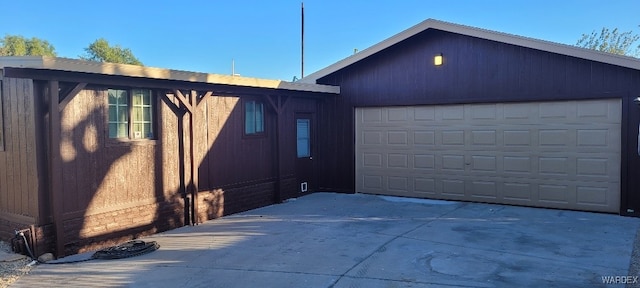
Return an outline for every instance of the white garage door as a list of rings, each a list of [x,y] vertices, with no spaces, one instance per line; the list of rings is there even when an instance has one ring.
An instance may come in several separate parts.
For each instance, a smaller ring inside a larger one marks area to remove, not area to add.
[[[356,108],[356,192],[425,198],[459,200],[618,213],[620,197],[621,102],[617,99],[601,100],[499,104],[478,104],[427,106]]]

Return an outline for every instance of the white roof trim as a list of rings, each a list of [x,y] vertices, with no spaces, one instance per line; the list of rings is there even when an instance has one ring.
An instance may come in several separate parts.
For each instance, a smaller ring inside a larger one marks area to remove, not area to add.
[[[248,87],[280,89],[298,91],[336,94],[340,94],[340,87],[335,86],[293,82],[217,74],[212,74],[174,70],[132,65],[88,61],[73,59],[52,57],[34,56],[23,56],[19,57],[0,57],[0,69],[7,67],[41,69],[99,74],[160,79],[183,81],[201,83],[218,84]]]
[[[433,29],[495,41],[530,48],[574,57],[635,69],[640,70],[640,59],[597,51],[564,44],[547,41],[504,33],[446,22],[433,19],[428,19],[389,38],[370,47],[309,75],[301,79],[299,82],[308,83],[315,83],[319,79],[368,57],[428,29]]]

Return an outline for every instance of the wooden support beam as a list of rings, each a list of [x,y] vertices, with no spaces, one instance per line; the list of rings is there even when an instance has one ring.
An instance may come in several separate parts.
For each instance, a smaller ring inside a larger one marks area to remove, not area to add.
[[[195,128],[196,122],[197,112],[194,108],[190,112],[190,151],[191,173],[191,197],[192,201],[191,205],[192,209],[192,224],[199,224],[198,213],[198,170],[197,163],[195,155],[196,151],[195,146],[196,138],[196,132]],[[197,101],[197,91],[192,90],[190,95],[192,107],[196,105]]]
[[[269,95],[267,95],[266,99],[271,106],[277,114],[280,114],[285,108],[289,98],[288,96],[277,95],[275,100]]]
[[[192,105],[189,102],[189,101],[180,90],[176,89],[175,90],[175,95],[180,101],[182,105],[184,105],[187,110],[191,113],[192,113],[193,109]]]
[[[208,91],[202,96],[204,97],[199,98],[197,102],[196,106],[199,106],[202,101],[207,98],[213,95],[213,92],[212,91]]]
[[[278,105],[280,110],[284,111],[285,108],[289,101],[290,96],[280,96],[279,94],[278,99]]]
[[[52,207],[54,227],[55,231],[56,255],[59,258],[65,256],[64,246],[65,242],[64,235],[63,218],[62,220],[64,198],[62,182],[62,166],[60,150],[61,126],[59,100],[59,85],[58,81],[48,81],[48,101],[49,107],[48,111],[49,117],[49,157],[48,170],[49,190]]]
[[[283,100],[281,95],[278,95],[276,101],[273,101],[270,96],[267,96],[267,99],[276,110],[276,124],[275,139],[276,145],[275,158],[277,170],[274,198],[275,203],[280,203],[283,201],[282,196],[282,185],[283,165],[281,159],[282,155],[285,155],[283,145],[281,144],[285,142],[281,139],[283,134],[282,131],[284,112],[284,106],[288,98],[287,97]]]
[[[266,97],[267,101],[274,110],[277,113],[275,114],[280,114],[280,110],[279,105],[275,103],[273,99],[272,99],[270,95],[267,95]],[[279,96],[278,97],[279,99]]]
[[[87,83],[77,83],[73,88],[68,91],[64,91],[65,94],[59,96],[63,97],[60,101],[59,106],[59,111],[63,111],[67,104],[82,90],[86,87]]]
[[[173,94],[168,93],[163,96],[162,95],[161,99],[172,111],[176,115],[180,117],[184,115],[186,113],[186,109],[182,109],[168,97],[173,96],[175,95]]]

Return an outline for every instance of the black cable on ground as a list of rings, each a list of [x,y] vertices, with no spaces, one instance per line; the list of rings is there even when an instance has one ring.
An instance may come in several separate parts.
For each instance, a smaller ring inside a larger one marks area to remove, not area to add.
[[[109,260],[133,257],[143,255],[159,249],[160,245],[155,241],[150,241],[146,242],[141,240],[134,240],[126,242],[122,244],[106,248],[95,252],[90,258],[78,260],[55,262],[47,262],[39,261],[33,254],[25,237],[24,233],[21,232],[16,234],[19,235],[23,238],[27,251],[32,259],[38,263],[43,264],[67,264],[84,262],[98,259]]]
[[[115,246],[106,248],[95,252],[92,256],[93,259],[119,259],[133,257],[149,253],[154,251],[159,248],[159,244],[154,241],[146,242],[139,240],[134,240]]]

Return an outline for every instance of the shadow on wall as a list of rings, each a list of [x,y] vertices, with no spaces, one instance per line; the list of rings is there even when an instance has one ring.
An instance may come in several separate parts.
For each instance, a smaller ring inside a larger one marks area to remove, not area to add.
[[[70,102],[62,112],[61,119],[61,151],[64,199],[63,215],[64,243],[64,254],[73,254],[119,243],[146,235],[178,227],[183,225],[182,198],[178,191],[176,174],[163,175],[163,170],[168,170],[177,165],[177,158],[166,160],[164,153],[165,139],[134,141],[120,141],[108,138],[106,89],[83,91]],[[176,124],[176,119],[167,119],[166,113],[159,113],[159,124],[164,120]],[[173,189],[165,193],[165,187],[168,183]],[[165,162],[170,162],[167,169],[163,169]]]
[[[266,102],[260,102],[262,97],[213,96],[205,99],[206,103],[201,104],[198,112],[204,116],[197,125],[202,141],[196,141],[197,149],[196,165],[198,169],[199,187],[199,209],[198,218],[203,221],[276,203],[274,197],[277,168],[274,156],[276,147],[275,140],[275,114]],[[245,115],[243,109],[244,101],[255,101],[263,104],[264,122],[264,132],[253,135],[245,135]]]

